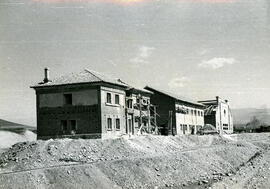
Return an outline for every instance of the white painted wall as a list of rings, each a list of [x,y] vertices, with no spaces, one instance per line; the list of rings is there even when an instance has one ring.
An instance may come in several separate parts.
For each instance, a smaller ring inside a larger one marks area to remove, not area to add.
[[[107,87],[101,87],[101,110],[102,130],[102,137],[105,138],[111,138],[116,137],[126,132],[125,110],[125,91],[117,89],[115,89]],[[112,120],[112,131],[108,130],[107,125],[107,118],[111,118]],[[116,121],[115,123],[116,118],[120,118],[120,130],[116,130]],[[111,93],[111,97],[112,101],[111,103],[107,103],[107,93]],[[115,104],[115,94],[119,95],[119,105]]]
[[[217,107],[216,114],[216,126],[217,130],[221,132],[223,130],[228,133],[233,133],[233,118],[230,109],[229,103],[225,102],[226,101],[219,100],[219,106]],[[228,126],[228,130],[225,130],[223,127],[224,124],[227,124]]]
[[[176,109],[179,108],[183,108],[188,110],[188,112],[187,114],[181,113],[176,113],[176,126],[177,134],[184,134],[182,129],[181,126],[182,125],[187,125],[187,130],[185,134],[190,134],[191,132],[191,127],[192,125],[195,126],[195,133],[197,130],[197,126],[204,126],[204,122],[203,109],[186,106],[184,105],[177,104],[175,105]],[[195,110],[196,111],[196,115],[195,116],[195,112],[194,114]],[[191,113],[193,110],[193,114]],[[197,113],[200,112],[200,114]]]

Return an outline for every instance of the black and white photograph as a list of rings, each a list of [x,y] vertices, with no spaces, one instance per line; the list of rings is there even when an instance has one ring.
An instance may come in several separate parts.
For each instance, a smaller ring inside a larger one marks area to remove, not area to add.
[[[270,0],[0,0],[0,189],[167,189],[270,189]]]

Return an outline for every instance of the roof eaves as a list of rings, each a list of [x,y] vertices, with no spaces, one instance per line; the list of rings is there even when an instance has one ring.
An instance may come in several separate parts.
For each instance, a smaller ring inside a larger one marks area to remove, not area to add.
[[[95,82],[83,82],[69,83],[59,84],[45,85],[38,85],[30,86],[30,88],[35,88],[33,89],[38,88],[53,87],[58,86],[62,86],[73,85],[88,84],[95,84],[103,82],[104,81],[97,81]]]
[[[137,88],[133,87],[130,87],[126,89],[128,90],[132,90],[142,92],[140,93],[154,94],[154,93],[148,90],[144,89]]]

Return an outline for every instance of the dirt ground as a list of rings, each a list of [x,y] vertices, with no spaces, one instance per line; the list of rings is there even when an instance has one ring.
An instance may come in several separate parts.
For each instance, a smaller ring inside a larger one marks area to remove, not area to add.
[[[85,140],[81,139],[75,140],[68,139],[41,141],[20,143],[15,145],[0,156],[0,188],[120,188],[265,188],[269,185],[270,163],[270,133],[263,134],[245,134],[221,136],[153,136],[149,135],[130,138],[126,137],[120,139],[108,140]]]
[[[256,145],[262,147],[261,151],[257,153],[255,157],[239,168],[240,169],[236,172],[237,173],[225,178],[221,181],[214,184],[213,184],[212,188],[219,188],[223,189],[228,188],[232,189],[247,188],[254,189],[252,188],[261,189],[269,189],[270,187],[270,145],[269,140],[261,141],[255,139],[253,142]]]

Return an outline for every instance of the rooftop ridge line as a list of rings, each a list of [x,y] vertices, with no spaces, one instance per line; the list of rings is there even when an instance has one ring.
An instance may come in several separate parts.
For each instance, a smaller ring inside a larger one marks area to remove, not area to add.
[[[104,82],[105,81],[90,71],[89,69],[85,68],[85,72],[86,71],[94,76]]]

